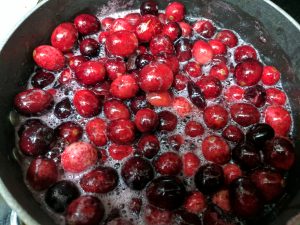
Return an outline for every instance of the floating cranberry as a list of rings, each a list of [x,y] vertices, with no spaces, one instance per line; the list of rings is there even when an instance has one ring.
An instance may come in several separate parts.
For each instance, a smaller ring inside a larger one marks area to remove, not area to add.
[[[133,112],[135,114],[141,109],[147,108],[151,108],[151,106],[146,99],[145,95],[141,95],[136,97],[135,97],[132,99],[131,100],[130,108]]]
[[[213,203],[224,211],[226,212],[230,212],[231,210],[231,204],[229,195],[229,191],[226,189],[224,189],[219,191],[213,195],[212,200]]]
[[[95,118],[91,120],[86,124],[86,132],[88,137],[91,142],[97,146],[102,146],[106,145],[107,141],[106,129],[107,127],[105,121],[100,118]]]
[[[102,63],[94,61],[87,61],[89,62],[84,62],[79,65],[75,70],[75,74],[79,82],[85,85],[94,85],[105,80],[106,71],[104,66]]]
[[[95,40],[91,38],[88,38],[81,41],[79,46],[80,52],[83,56],[91,57],[95,57],[98,56],[100,50],[100,46],[98,42]]]
[[[209,75],[213,77],[215,77],[221,81],[223,81],[227,79],[229,74],[229,70],[225,63],[222,62],[213,66],[212,67],[209,72]]]
[[[114,20],[112,26],[110,30],[110,34],[111,33],[119,31],[129,31],[133,32],[135,27],[124,18],[118,18]]]
[[[265,111],[265,122],[271,126],[274,130],[276,135],[282,136],[286,136],[290,130],[292,121],[290,113],[284,108],[280,106],[269,106]]]
[[[236,179],[242,176],[242,172],[240,168],[237,164],[231,163],[228,164],[223,167],[224,176],[226,185],[227,184],[230,184]]]
[[[190,121],[186,124],[185,129],[185,133],[186,135],[191,137],[195,137],[203,135],[204,131],[204,130],[203,126],[199,123],[195,121]]]
[[[163,28],[162,33],[163,34],[168,36],[172,42],[173,42],[178,39],[181,35],[182,32],[180,27],[178,23],[174,22],[170,22],[166,24],[165,24]]]
[[[147,134],[143,136],[142,136],[139,141],[137,147],[137,153],[149,159],[153,158],[158,152],[160,149],[160,144],[158,139],[155,135]]]
[[[226,45],[222,42],[218,40],[212,40],[208,41],[208,43],[211,47],[213,51],[214,55],[225,55],[227,53],[227,49]]]
[[[252,105],[245,103],[236,103],[230,107],[230,111],[232,119],[240,125],[244,127],[250,126],[250,125],[258,123],[260,118],[260,114],[258,110]]]
[[[172,55],[171,55],[162,54],[157,56],[156,55],[155,60],[159,63],[165,64],[172,70],[173,74],[175,74],[179,72],[179,62],[176,56]]]
[[[206,99],[210,99],[218,97],[221,93],[222,89],[222,85],[219,79],[216,78],[211,76],[206,76],[204,77],[203,77],[199,80],[196,83],[198,87],[200,87],[201,90],[203,94]]]
[[[111,84],[109,81],[104,81],[104,82],[96,84],[93,88],[92,91],[93,89],[93,91],[96,95],[97,96],[103,99],[104,97],[104,100],[111,98],[111,96],[109,92],[109,91]]]
[[[83,35],[87,35],[95,33],[99,31],[101,26],[99,21],[98,20],[94,15],[88,14],[81,14],[77,16],[76,16],[74,20],[74,24],[79,33],[80,33]]]
[[[190,213],[197,214],[202,213],[205,209],[207,205],[206,202],[205,196],[200,192],[198,191],[196,191],[192,193],[186,198],[184,205],[184,209],[188,212]]]
[[[215,130],[219,130],[225,127],[228,121],[228,112],[222,106],[218,105],[211,105],[213,106],[206,107],[204,110],[203,117],[205,122],[207,126],[208,127]]]
[[[182,117],[186,116],[191,112],[192,108],[191,104],[190,103],[186,98],[182,97],[175,97],[173,101],[173,105],[172,103],[173,108],[177,113],[178,115]]]
[[[158,123],[158,116],[153,110],[149,109],[141,109],[136,113],[135,120],[135,124],[138,130],[142,132],[147,132],[152,131],[157,127]]]
[[[179,210],[174,213],[174,217],[173,219],[176,224],[185,225],[197,225],[202,224],[202,220],[199,217],[199,216],[192,213],[190,213],[185,210]]]
[[[235,47],[238,43],[238,39],[237,37],[232,31],[228,30],[224,30],[220,31],[216,36],[216,39],[224,43],[224,44],[230,48]]]
[[[267,101],[266,99],[267,103],[268,103],[272,105],[284,105],[286,102],[287,98],[286,94],[282,91],[276,88],[268,88],[266,91],[266,95]]]
[[[279,80],[281,75],[280,74],[280,73],[275,67],[271,66],[264,66],[261,79],[263,83],[263,84],[268,85],[275,85]]]
[[[154,56],[150,54],[142,54],[138,55],[136,59],[135,64],[138,69],[142,69],[145,66],[154,61]]]
[[[244,134],[242,130],[241,129],[234,125],[229,125],[223,130],[222,135],[226,140],[237,143],[242,142],[244,139]]]
[[[241,86],[252,86],[258,83],[261,78],[263,70],[263,68],[262,64],[258,61],[254,59],[246,59],[237,65],[235,68],[234,74],[237,84]]]
[[[75,27],[72,23],[66,22],[64,23],[62,23],[56,27],[52,33],[51,38],[51,42],[52,46],[63,52],[68,52],[72,50],[76,43],[78,37],[78,33]]]
[[[158,15],[158,6],[157,2],[156,2],[152,0],[148,0],[150,1],[146,1],[142,3],[140,7],[140,11],[141,15],[151,14],[152,15],[156,15],[154,16]]]
[[[57,81],[61,84],[63,85],[66,84],[70,83],[70,82],[73,78],[73,73],[70,68],[65,68],[60,74],[60,75]]]
[[[110,30],[115,19],[111,17],[107,17],[101,20],[101,26],[104,31],[108,31]]]
[[[110,120],[127,119],[131,118],[130,117],[130,113],[128,108],[123,102],[118,100],[112,99],[113,100],[109,100],[104,103],[104,113],[106,117]]]
[[[77,67],[84,62],[88,61],[87,60],[86,58],[80,55],[76,55],[78,56],[73,56],[69,58],[69,65],[72,70],[76,70]]]
[[[257,86],[250,87],[246,89],[244,94],[244,98],[254,105],[259,108],[260,107],[264,106],[266,101],[266,93],[265,88],[259,85],[255,85]]]
[[[54,82],[55,77],[52,73],[41,71],[43,70],[40,70],[36,72],[31,79],[31,83],[34,88],[43,88],[49,85]]]
[[[73,103],[76,110],[81,116],[86,117],[92,117],[96,115],[100,112],[101,108],[101,103],[97,97],[92,91],[88,90],[79,90],[77,91],[76,91],[73,99]]]
[[[177,119],[176,115],[169,111],[162,111],[158,114],[160,122],[159,129],[159,130],[164,131],[172,131],[176,128],[177,124]]]
[[[258,167],[261,163],[261,156],[259,151],[256,147],[249,143],[244,143],[237,145],[232,151],[232,156],[233,160],[239,164],[242,167],[246,169],[252,169]]]
[[[135,28],[139,23],[141,18],[141,14],[137,13],[131,13],[127,14],[124,18],[125,20]]]
[[[243,99],[244,97],[244,93],[245,91],[241,87],[234,85],[232,86],[230,86],[227,90],[226,88],[224,96],[227,101],[230,102],[234,103]]]
[[[141,42],[148,42],[156,35],[161,33],[162,29],[162,25],[158,18],[156,16],[147,14],[141,17],[140,23],[137,25],[136,30],[136,34],[138,38]]]
[[[213,51],[210,45],[206,42],[202,40],[195,41],[192,49],[192,54],[194,58],[198,63],[202,64],[206,64],[210,62],[212,60],[213,56]]]
[[[166,210],[162,210],[157,208],[150,205],[147,205],[144,210],[144,213],[145,221],[147,224],[148,225],[168,225],[172,224],[172,219],[173,213],[170,211]]]
[[[174,81],[173,86],[176,90],[180,91],[186,88],[188,82],[188,78],[185,76],[181,74],[177,74],[174,78]]]
[[[153,55],[166,54],[173,54],[174,52],[174,47],[172,42],[168,35],[160,34],[153,37],[150,42],[150,50]]]
[[[196,62],[190,61],[192,62],[188,62],[185,66],[184,68],[185,74],[186,72],[189,76],[194,77],[198,77],[202,75],[202,69],[201,65],[200,65]]]
[[[173,176],[177,175],[181,172],[182,168],[182,162],[180,157],[177,153],[171,152],[166,152],[162,154],[155,160],[154,165],[155,168],[157,172],[163,175],[168,175]]]
[[[109,155],[115,160],[121,160],[127,157],[133,153],[133,147],[129,145],[121,145],[111,144],[111,145],[108,150],[109,151]]]
[[[61,124],[56,128],[55,127],[55,132],[57,136],[65,141],[69,144],[79,141],[81,139],[83,132],[83,131],[82,127],[78,124],[74,122],[69,121]]]
[[[204,93],[202,93],[202,91],[194,82],[190,81],[187,84],[188,94],[190,99],[192,103],[200,109],[204,109],[206,106],[206,101]]]
[[[56,117],[60,119],[64,119],[70,116],[72,112],[73,111],[71,107],[71,103],[69,99],[67,98],[66,98],[62,100],[55,105],[54,114]]]
[[[183,168],[183,174],[188,177],[190,177],[194,176],[196,172],[200,166],[200,158],[199,160],[198,156],[191,152],[187,152],[182,156]]]
[[[241,62],[246,59],[257,59],[257,54],[255,49],[251,46],[247,45],[243,45],[236,48],[234,54],[234,58],[237,63]]]
[[[197,21],[193,26],[194,33],[195,32],[199,34],[205,38],[211,38],[215,33],[216,29],[212,22],[204,20],[199,20],[201,21]]]
[[[118,144],[128,144],[132,142],[135,138],[135,126],[133,122],[129,120],[121,119],[117,120],[115,120],[111,122],[110,123],[108,126],[108,136],[110,140]]]
[[[273,129],[270,125],[262,123],[260,123],[255,125],[248,130],[246,135],[247,141],[252,143],[256,145],[256,146],[260,146],[264,144],[267,141],[273,139],[273,138],[275,135],[275,133]]]
[[[110,93],[114,96],[118,98],[123,99],[131,98],[135,96],[139,88],[136,79],[131,75],[124,75],[115,79],[112,83],[110,89]]]
[[[172,2],[166,7],[165,12],[167,19],[171,21],[178,22],[182,21],[184,19],[185,13],[185,7],[182,3],[178,2]]]
[[[169,92],[165,91],[167,92],[148,92],[146,95],[147,101],[152,105],[158,107],[166,107],[171,105],[172,103],[172,98]]]

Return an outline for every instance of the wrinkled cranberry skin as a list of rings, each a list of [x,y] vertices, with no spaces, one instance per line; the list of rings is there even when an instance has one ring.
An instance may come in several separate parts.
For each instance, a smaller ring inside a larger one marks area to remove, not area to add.
[[[68,205],[75,199],[80,196],[80,193],[78,189],[75,184],[69,181],[64,180],[60,181],[59,181],[49,188],[46,192],[45,197],[45,201],[48,206],[55,212],[60,213],[64,212]]]
[[[54,110],[54,114],[57,118],[62,119],[64,119],[70,116],[71,115],[73,110],[72,109],[71,103],[69,99],[67,98],[66,98],[62,100],[56,104]]]
[[[54,81],[55,77],[52,73],[41,71],[43,70],[40,70],[35,73],[31,80],[31,83],[34,88],[43,88],[49,85]]]
[[[160,124],[158,129],[162,131],[172,131],[176,128],[178,119],[176,115],[169,111],[162,111],[158,113]]]
[[[218,97],[221,93],[222,89],[222,85],[219,79],[216,78],[211,76],[202,77],[202,78],[196,82],[197,85],[201,90],[203,94],[206,99],[210,99]]]
[[[196,215],[192,213],[190,213],[184,210],[179,210],[174,213],[174,219],[173,219],[176,224],[181,225],[201,225],[202,223],[201,219]]]
[[[178,40],[175,45],[176,55],[179,61],[182,62],[188,61],[192,57],[192,53],[191,51],[192,47],[190,43],[189,39],[185,38],[181,38],[183,39]]]
[[[98,167],[83,176],[80,181],[80,185],[85,192],[100,193],[107,193],[115,189],[115,188],[118,184],[118,174],[116,170],[110,167]]]
[[[157,157],[157,158],[154,163],[154,166],[157,172],[163,175],[166,175],[173,176],[177,175],[181,172],[182,168],[182,162],[180,157],[177,153],[171,152],[166,152]]]
[[[153,131],[157,126],[159,121],[158,119],[158,115],[153,110],[149,109],[145,108],[147,109],[142,109],[137,112],[135,118],[135,124],[138,130],[142,132],[146,132]]]
[[[117,120],[115,120],[111,122],[108,126],[108,136],[110,140],[118,144],[128,144],[132,142],[135,138],[135,126],[133,122],[129,120],[121,119]]]
[[[145,53],[147,54],[142,54],[138,55],[136,59],[135,64],[138,69],[142,69],[143,67],[147,65],[151,62],[153,62],[154,58],[154,56],[150,54]]]
[[[80,53],[84,56],[90,57],[94,57],[98,56],[100,50],[100,46],[98,42],[95,40],[91,38],[87,38],[80,42],[79,49],[80,49]]]
[[[172,42],[168,35],[160,34],[153,37],[150,42],[150,50],[153,55],[166,54],[173,54],[174,52],[174,47]]]
[[[171,20],[169,21],[179,22],[183,20],[185,15],[185,7],[182,3],[178,2],[172,2],[166,7],[165,12],[167,19]]]
[[[148,225],[171,225],[172,223],[172,219],[173,213],[170,211],[166,210],[162,210],[157,208],[150,205],[147,205],[144,210],[145,214],[144,212],[145,221],[147,224]]]
[[[85,195],[87,196],[82,196],[78,198],[71,202],[66,211],[66,224],[79,225],[98,225],[100,222],[104,217],[105,213],[105,209],[101,201],[97,198],[93,196],[89,196]]]
[[[66,23],[62,23],[56,27],[52,33],[51,38],[51,42],[52,46],[58,49],[63,52],[68,52],[72,50],[76,43],[78,37],[78,33],[75,27],[72,23],[64,22]]]
[[[230,107],[230,111],[232,119],[240,125],[244,127],[250,126],[250,125],[258,123],[260,118],[260,114],[258,110],[252,105],[244,103],[238,103],[236,104],[235,104]]]
[[[232,142],[239,143],[243,141],[245,136],[242,130],[236,126],[232,125],[229,125],[223,130],[222,135],[225,139]]]
[[[173,210],[179,208],[184,202],[186,191],[184,185],[178,179],[171,176],[161,176],[151,181],[146,190],[146,196],[150,204],[158,208],[166,210]]]
[[[148,108],[152,108],[150,104],[147,101],[145,95],[142,95],[135,97],[131,100],[130,107],[131,111],[135,114],[141,109]]]
[[[222,42],[227,46],[230,48],[234,47],[238,44],[238,40],[236,36],[232,31],[228,30],[224,30],[220,31],[216,36],[216,39]]]
[[[203,117],[205,122],[208,127],[215,130],[219,130],[225,127],[228,121],[228,113],[222,106],[218,105],[214,105],[212,106],[206,107],[204,110]]]
[[[257,85],[256,86],[250,87],[246,89],[244,94],[244,98],[254,105],[259,108],[265,105],[266,99],[266,91],[263,86]]]
[[[158,15],[158,5],[155,1],[151,0],[149,0],[144,2],[143,2],[140,7],[140,11],[141,15],[151,14],[152,15],[156,15],[154,16]]]
[[[76,110],[81,116],[86,117],[92,117],[98,114],[101,110],[101,104],[99,100],[95,94],[92,91],[88,90],[80,90],[76,92],[73,99],[73,103]]]
[[[110,120],[126,119],[130,119],[130,113],[128,107],[121,101],[114,99],[110,100],[109,100],[104,103],[104,113],[106,117]]]
[[[160,149],[160,143],[158,139],[155,135],[148,134],[141,137],[137,145],[137,153],[149,159],[151,159],[157,154]]]
[[[259,123],[250,128],[247,132],[246,137],[247,141],[252,143],[255,145],[260,146],[266,142],[268,140],[272,140],[275,135],[275,133],[273,129],[270,125],[262,123]]]
[[[79,33],[80,33],[83,35],[87,35],[95,33],[99,31],[101,26],[100,23],[96,17],[90,14],[81,14],[77,16],[76,17],[74,20],[74,24]]]
[[[201,21],[197,21],[193,26],[193,30],[197,33],[204,37],[205,38],[210,38],[215,34],[216,28],[214,26],[210,21],[200,20]]]
[[[252,86],[258,83],[261,78],[263,70],[263,68],[262,64],[258,61],[254,59],[247,59],[236,65],[235,69],[234,74],[237,84],[243,87],[244,86]]]
[[[124,181],[129,188],[133,190],[142,190],[154,177],[154,172],[152,167],[149,161],[140,157],[132,157],[125,162],[121,170],[121,175]]]
[[[271,126],[274,130],[276,135],[281,136],[286,136],[289,132],[291,128],[291,125],[292,121],[290,113],[284,108],[281,106],[269,106],[265,111],[265,122]]]
[[[242,168],[248,169],[252,169],[258,167],[261,163],[261,157],[258,149],[254,146],[248,143],[244,143],[237,145],[232,151],[232,156],[233,160],[239,164]]]
[[[73,143],[77,141],[82,137],[83,131],[82,127],[78,124],[74,122],[69,121],[61,124],[55,129],[56,136],[62,139],[68,143],[69,144]]]
[[[106,145],[107,141],[106,128],[107,128],[106,123],[103,119],[99,118],[93,118],[92,120],[88,121],[88,123],[86,125],[86,133],[90,141],[97,146],[102,146]]]
[[[115,79],[112,83],[110,87],[110,93],[114,96],[121,99],[126,99],[131,98],[135,96],[139,89],[138,84],[134,76],[130,75],[124,75]]]
[[[89,62],[84,62],[79,65],[75,70],[75,74],[78,81],[83,84],[86,85],[94,85],[103,81],[104,81],[106,73],[106,71],[104,66],[102,63],[94,61],[87,61]]]
[[[137,25],[136,30],[136,34],[138,38],[141,42],[149,42],[152,38],[153,37],[158,34],[161,33],[162,29],[162,25],[158,18],[156,16],[147,14],[147,15],[142,16],[139,24]]]
[[[254,48],[250,46],[246,45],[242,46],[237,47],[234,53],[234,58],[237,63],[239,63],[246,59],[252,58],[250,59],[257,59],[257,54]]]
[[[206,106],[206,100],[205,95],[200,88],[194,82],[190,81],[187,84],[187,86],[189,98],[193,104],[199,108],[200,109],[204,109]]]

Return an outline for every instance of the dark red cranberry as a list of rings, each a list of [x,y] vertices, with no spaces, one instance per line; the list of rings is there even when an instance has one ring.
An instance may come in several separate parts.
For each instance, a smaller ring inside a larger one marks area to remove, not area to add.
[[[222,89],[222,85],[219,79],[216,78],[211,76],[206,76],[204,77],[203,77],[199,80],[196,83],[198,87],[200,87],[201,90],[203,94],[206,99],[210,99],[218,97],[221,93]]]
[[[54,114],[57,118],[62,119],[64,119],[70,116],[71,115],[73,110],[72,109],[71,103],[69,99],[67,98],[66,98],[62,100],[56,104],[54,110]]]
[[[86,117],[92,117],[98,114],[101,110],[101,103],[97,97],[92,91],[88,90],[80,90],[76,91],[73,99],[73,103],[76,110],[81,116]]]
[[[223,167],[223,170],[225,179],[225,183],[227,184],[231,184],[234,180],[242,176],[242,172],[240,168],[237,164],[231,163],[228,164]]]
[[[172,2],[166,7],[165,12],[166,16],[170,21],[179,22],[183,20],[185,16],[185,7],[182,3],[178,2]]]
[[[80,193],[78,189],[75,184],[69,181],[63,180],[60,181],[56,183],[47,190],[45,194],[45,201],[48,206],[54,211],[58,213],[61,213],[65,211],[65,210],[71,202],[75,199],[80,196]]]
[[[206,42],[202,40],[195,41],[192,49],[192,54],[194,58],[198,63],[202,64],[206,64],[210,62],[212,60],[213,56],[213,51],[210,45]]]
[[[281,136],[286,136],[289,132],[291,128],[291,125],[292,121],[290,113],[284,108],[281,106],[269,106],[265,111],[265,122],[271,126],[274,130],[276,135]]]
[[[165,24],[163,28],[162,33],[163,34],[168,36],[173,43],[176,40],[181,36],[182,32],[180,27],[178,23],[174,22],[170,22],[166,24]]]
[[[43,70],[40,70],[36,72],[31,79],[31,83],[34,88],[43,88],[49,85],[54,81],[55,77],[52,73],[41,71]]]
[[[130,107],[134,114],[135,114],[141,109],[147,108],[151,108],[151,106],[147,101],[145,95],[142,95],[135,97],[131,100]]]
[[[87,61],[89,62],[84,62],[79,65],[75,70],[75,74],[78,81],[83,84],[86,85],[94,85],[105,80],[106,71],[104,66],[102,63],[94,61]]]
[[[78,56],[73,56],[69,58],[69,62],[68,62],[70,67],[72,70],[76,70],[77,67],[84,62],[88,61],[87,60],[86,58],[80,55],[76,55]]]
[[[230,111],[232,119],[240,125],[244,127],[246,127],[250,125],[258,123],[260,118],[260,114],[256,107],[255,107],[252,105],[245,103],[236,103],[230,107]]]
[[[199,20],[201,21],[197,21],[193,26],[194,33],[195,32],[199,34],[205,38],[211,38],[215,33],[216,29],[212,22],[204,20]]]
[[[256,86],[250,87],[245,90],[244,98],[254,105],[259,108],[260,107],[264,106],[266,101],[266,91],[263,86],[257,85]]]
[[[213,106],[206,107],[204,110],[203,117],[205,122],[207,126],[208,127],[215,130],[219,130],[225,127],[228,121],[228,113],[225,109],[225,108],[219,105],[211,105]]]
[[[263,83],[263,84],[268,85],[274,85],[280,80],[280,76],[281,76],[279,71],[273,66],[264,66],[261,79]]]
[[[184,202],[185,197],[186,193],[185,188],[181,181],[174,177],[170,176],[160,176],[162,177],[155,178],[148,186],[146,190],[146,196],[150,204],[161,209],[168,210],[173,210],[179,208]]]
[[[45,124],[39,119],[29,119],[25,121],[20,127],[18,131],[18,136],[20,137],[24,131],[28,128],[35,126],[45,126]]]
[[[246,59],[237,65],[235,68],[234,74],[237,84],[241,86],[252,86],[258,83],[261,78],[263,70],[263,68],[262,64],[258,61],[254,59]]]
[[[188,82],[187,86],[189,98],[193,104],[199,108],[200,109],[204,109],[206,106],[206,101],[205,96],[202,91],[194,82],[190,81],[191,82]]]
[[[52,33],[51,38],[51,45],[56,48],[63,52],[68,52],[72,50],[76,43],[78,37],[78,33],[74,25],[74,24],[67,22],[63,23],[62,23],[57,26]]]
[[[222,167],[216,164],[207,164],[202,166],[201,166],[195,175],[194,180],[196,187],[202,192],[206,194],[213,193],[220,189],[224,182],[224,176]]]
[[[163,175],[167,175],[174,176],[179,174],[182,170],[182,162],[180,157],[177,153],[171,152],[166,152],[162,154],[155,160],[154,165],[155,168],[157,172]]]
[[[235,103],[243,99],[244,97],[244,89],[236,85],[232,85],[234,86],[231,86],[225,90],[224,96],[227,101],[233,103]]]
[[[238,43],[238,39],[237,37],[232,31],[228,30],[224,30],[220,31],[216,36],[216,39],[222,42],[230,48],[235,47]]]
[[[73,78],[73,73],[71,69],[69,68],[65,68],[60,74],[58,80],[56,81],[60,82],[58,83],[63,85],[69,83],[70,83]]]
[[[276,88],[268,88],[266,91],[266,95],[267,101],[266,99],[267,103],[268,103],[272,105],[284,105],[286,103],[287,99],[287,98],[286,94],[282,91]]]
[[[149,159],[153,158],[158,152],[160,149],[160,143],[158,139],[155,135],[148,134],[141,137],[137,145],[137,153],[138,153],[145,157]]]
[[[185,76],[181,74],[177,74],[174,78],[173,86],[176,90],[180,91],[186,88],[188,82],[188,78]]]
[[[194,176],[200,165],[200,158],[199,160],[198,156],[191,152],[187,152],[182,156],[183,166],[183,174],[188,177],[190,177]]]
[[[159,121],[158,120],[158,115],[153,110],[149,109],[145,108],[147,109],[142,109],[137,112],[135,118],[135,124],[138,130],[142,132],[146,132],[153,131],[157,126]]]
[[[261,156],[259,151],[256,147],[249,143],[244,143],[237,145],[232,151],[232,156],[233,160],[239,164],[242,167],[246,169],[252,169],[258,167],[261,163]]]
[[[94,15],[88,14],[81,14],[77,16],[76,16],[74,20],[74,24],[79,33],[80,33],[83,35],[87,35],[95,33],[99,31],[101,26],[99,20]]]
[[[201,65],[196,62],[190,61],[192,62],[189,62],[185,65],[184,70],[185,73],[192,77],[198,77],[202,75],[202,69]]]
[[[154,16],[158,15],[158,6],[157,2],[156,2],[153,0],[150,0],[143,2],[140,7],[140,11],[141,15],[151,14],[152,15],[156,15]]]
[[[169,36],[162,34],[160,34],[153,37],[150,42],[150,50],[153,55],[166,54],[173,54],[174,52],[174,47],[172,41],[169,37]]]
[[[110,157],[114,159],[115,160],[121,160],[127,157],[133,153],[133,147],[130,145],[123,145],[111,144],[108,150]]]
[[[119,31],[129,31],[133,32],[135,27],[124,18],[119,18],[115,19],[110,30],[110,34],[111,33]]]
[[[192,32],[192,28],[191,27],[188,23],[184,22],[178,22],[179,25],[182,31],[182,37],[191,37]]]
[[[81,41],[79,46],[80,52],[83,56],[91,57],[95,57],[98,56],[100,50],[100,46],[98,42],[94,39],[90,38],[88,38]]]
[[[97,146],[102,146],[106,145],[107,141],[107,139],[106,130],[107,126],[104,120],[100,118],[95,118],[91,120],[86,124],[86,133],[90,141]]]
[[[242,142],[244,140],[244,136],[245,136],[242,130],[238,127],[234,125],[229,125],[223,130],[222,135],[226,140],[237,143]]]
[[[119,144],[127,144],[132,142],[135,138],[135,126],[133,122],[129,120],[121,119],[117,120],[115,120],[111,122],[108,126],[108,135],[111,141],[112,141]]]
[[[209,75],[213,77],[215,77],[220,80],[223,81],[227,79],[229,75],[229,70],[226,64],[227,63],[221,62],[213,66],[212,67],[209,72]]]
[[[161,33],[162,29],[162,25],[158,18],[156,16],[147,14],[147,15],[142,16],[139,24],[137,25],[136,30],[136,34],[138,38],[141,42],[148,42],[156,35]]]
[[[190,213],[184,210],[179,210],[174,213],[174,219],[173,219],[176,224],[181,225],[201,225],[202,223],[201,219],[196,215],[192,213]]]
[[[136,59],[135,64],[138,69],[142,69],[145,66],[149,64],[149,63],[154,61],[154,56],[150,54],[149,54],[145,53],[147,54],[142,54],[138,55]]]
[[[147,205],[144,210],[144,212],[145,222],[149,225],[168,225],[172,224],[172,219],[173,213],[170,211],[166,210],[162,210],[157,208],[150,205]]]
[[[110,120],[125,119],[129,119],[130,117],[130,113],[128,108],[123,102],[118,100],[112,99],[113,100],[109,100],[104,103],[104,113],[106,117]]]
[[[130,203],[129,206],[130,211],[133,212],[133,213],[138,215],[140,212],[142,207],[142,203],[143,203],[141,198],[132,198]]]
[[[257,55],[256,50],[252,47],[248,45],[244,45],[236,48],[234,54],[234,58],[237,63],[242,62],[243,60],[251,58],[252,59],[257,59]]]
[[[107,193],[113,190],[114,190],[118,183],[118,174],[116,170],[110,167],[98,167],[83,176],[80,181],[80,185],[85,192],[100,193]]]
[[[139,23],[141,19],[141,14],[139,13],[130,13],[128,14],[123,18],[128,22],[128,23],[132,25],[132,27],[135,28]],[[135,29],[133,29],[134,32]]]
[[[110,89],[110,93],[114,96],[121,99],[126,99],[131,98],[135,96],[139,89],[138,84],[135,77],[131,75],[124,75],[115,79],[111,84]]]
[[[252,143],[255,145],[260,146],[266,142],[268,140],[272,140],[275,135],[275,133],[273,129],[270,125],[262,123],[260,123],[251,127],[247,132],[246,137],[247,141]]]
[[[83,131],[82,127],[78,124],[74,122],[69,121],[61,124],[56,128],[55,127],[55,132],[58,138],[60,138],[67,142],[69,144],[80,140],[82,136],[83,132]]]
[[[175,45],[176,53],[176,55],[179,61],[182,62],[188,61],[192,57],[191,46],[189,39],[185,38],[181,38],[183,39],[178,40]]]
[[[154,172],[152,167],[149,161],[140,157],[132,157],[125,162],[121,170],[121,175],[124,181],[129,188],[133,190],[142,190],[154,177]]]
[[[162,111],[158,113],[160,123],[159,126],[159,130],[164,131],[172,131],[176,128],[177,124],[177,119],[176,115],[169,111]]]
[[[185,133],[186,135],[191,137],[195,137],[203,135],[204,131],[204,130],[203,126],[199,123],[195,121],[190,121],[186,124],[185,129]]]
[[[110,30],[115,19],[116,18],[109,17],[105,17],[105,18],[101,20],[101,26],[104,31],[108,31]]]
[[[227,49],[226,45],[222,42],[218,40],[211,40],[208,42],[211,47],[213,51],[214,55],[225,55],[227,53]]]

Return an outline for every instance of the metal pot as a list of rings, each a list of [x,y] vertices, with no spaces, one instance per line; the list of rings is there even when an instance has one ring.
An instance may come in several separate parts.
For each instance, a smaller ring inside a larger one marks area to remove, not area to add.
[[[21,90],[32,71],[33,67],[32,52],[35,46],[45,43],[49,43],[49,37],[54,27],[61,22],[72,20],[76,14],[86,12],[107,14],[116,11],[139,8],[140,0],[110,0],[51,0],[43,2],[31,12],[15,30],[6,43],[0,53],[0,100],[1,104],[0,117],[0,191],[10,207],[14,209],[25,223],[29,225],[41,224],[46,225],[52,225],[53,221],[41,208],[24,185],[22,173],[18,164],[13,157],[12,150],[15,146],[13,126],[9,120],[9,114],[12,109],[12,104],[15,94]],[[213,20],[220,26],[236,30],[241,35],[243,39],[251,43],[260,51],[263,61],[268,64],[276,65],[282,73],[283,85],[289,97],[292,108],[295,127],[293,136],[297,151],[300,146],[300,119],[299,115],[300,111],[300,40],[300,26],[296,21],[269,0],[225,0],[221,1],[217,0],[212,1],[200,0],[181,0],[187,7],[187,14],[196,17],[200,15]],[[282,200],[272,213],[255,224],[283,225],[300,210],[300,160],[298,151],[296,164],[290,173],[290,177],[287,187],[288,194]],[[160,1],[160,7],[164,8],[168,3],[169,1]]]

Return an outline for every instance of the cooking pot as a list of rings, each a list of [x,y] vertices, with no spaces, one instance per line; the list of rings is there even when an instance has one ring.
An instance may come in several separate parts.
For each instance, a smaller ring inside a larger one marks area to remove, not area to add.
[[[41,3],[19,24],[2,49],[0,55],[0,166],[0,192],[12,209],[16,211],[22,220],[29,225],[52,225],[53,221],[40,207],[24,184],[21,170],[13,155],[15,144],[14,129],[9,118],[14,96],[21,91],[33,69],[32,51],[37,45],[48,43],[51,32],[56,25],[65,21],[71,21],[76,14],[86,12],[102,15],[122,10],[137,9],[141,2],[137,0],[56,0],[48,0]],[[260,51],[262,59],[266,64],[275,65],[282,73],[282,80],[284,88],[288,94],[293,113],[294,125],[294,131],[292,137],[296,146],[297,158],[295,165],[290,172],[287,184],[287,193],[280,201],[276,208],[265,217],[252,223],[268,225],[283,225],[300,210],[300,160],[299,156],[300,138],[300,79],[300,25],[281,9],[269,0],[216,0],[212,1],[202,0],[181,0],[187,8],[187,15],[197,17],[202,16],[213,20],[217,25],[237,31],[243,39],[252,44]],[[158,1],[162,10],[169,1]]]

